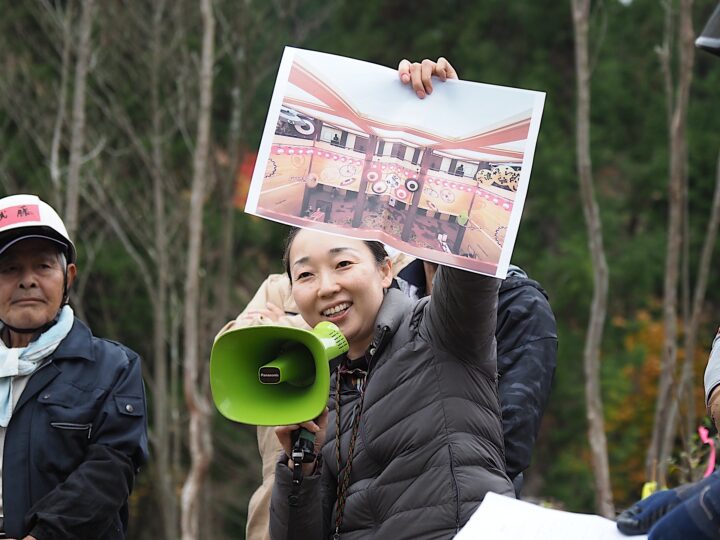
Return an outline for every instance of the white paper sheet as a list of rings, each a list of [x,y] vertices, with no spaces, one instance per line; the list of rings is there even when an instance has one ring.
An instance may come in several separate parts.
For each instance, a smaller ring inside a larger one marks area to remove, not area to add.
[[[365,240],[377,240],[425,260],[504,278],[514,246],[528,185],[545,95],[541,92],[457,80],[435,81],[432,95],[419,100],[409,86],[401,84],[396,70],[348,58],[287,47],[283,55],[244,211],[275,221]]]
[[[479,508],[454,540],[472,540],[476,539],[491,540],[646,540],[648,536],[625,536],[617,530],[615,522],[600,516],[567,512],[546,508],[493,493],[488,493]]]

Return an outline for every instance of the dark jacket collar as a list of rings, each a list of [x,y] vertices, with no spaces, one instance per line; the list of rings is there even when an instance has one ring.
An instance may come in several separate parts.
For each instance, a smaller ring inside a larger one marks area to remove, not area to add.
[[[383,345],[383,341],[388,337],[394,335],[398,329],[402,320],[412,308],[415,302],[398,289],[388,289],[385,294],[383,301],[376,317],[375,332],[371,346],[377,347]]]
[[[88,327],[79,319],[75,318],[74,323],[69,333],[61,343],[52,355],[53,359],[70,358],[81,358],[94,362],[92,342],[92,334]]]
[[[391,336],[395,334],[399,327],[404,315],[408,313],[412,308],[415,302],[398,289],[390,288],[386,292],[376,318],[374,335],[368,351],[372,356],[385,346]],[[342,362],[346,357],[345,354],[330,361],[330,369],[332,373]]]
[[[94,362],[92,343],[92,335],[88,327],[76,317],[71,330],[51,356],[52,361],[41,367],[30,378],[15,407],[16,412],[22,408],[26,402],[33,398],[37,393],[61,373],[61,369],[54,361],[65,358],[80,359]]]

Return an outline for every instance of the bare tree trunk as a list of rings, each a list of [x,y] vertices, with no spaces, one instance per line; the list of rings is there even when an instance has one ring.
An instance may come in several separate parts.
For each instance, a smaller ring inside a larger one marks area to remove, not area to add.
[[[683,397],[692,395],[692,389],[684,385],[689,385],[694,376],[694,369],[692,358],[686,356],[682,366],[682,374],[680,378],[680,383],[677,387],[677,394],[670,412],[671,420],[665,423],[665,431],[663,439],[663,448],[672,448],[672,439],[675,431],[670,427],[675,424],[675,415],[679,414],[681,421],[679,432],[685,453],[686,462],[690,463],[692,450],[690,438],[686,437],[688,432],[683,428],[691,419],[694,424],[694,412],[685,408],[682,401]],[[691,300],[692,288],[690,274],[690,241],[691,237],[690,228],[689,183],[686,178],[683,183],[682,202],[682,269],[681,286],[682,308],[681,315],[685,330],[682,337],[687,351],[692,314]],[[687,474],[684,481],[689,481],[692,465],[686,470]]]
[[[672,4],[672,0],[663,0],[661,3],[664,10],[664,33],[662,46],[655,48],[660,60],[660,64],[664,82],[666,117],[668,121],[668,126],[673,115],[674,99],[674,89],[671,57],[674,46],[674,22]],[[656,433],[654,424],[645,464],[645,474],[647,480],[656,482],[658,478],[657,469],[661,444],[660,435]],[[660,392],[656,401],[656,414],[659,407]],[[662,386],[662,373],[658,385]],[[668,129],[668,138],[671,135]],[[661,360],[661,371],[663,364]]]
[[[187,270],[185,285],[184,328],[184,392],[190,418],[189,439],[191,466],[182,491],[182,540],[194,540],[199,538],[199,524],[202,505],[202,490],[207,474],[212,453],[212,445],[210,425],[211,409],[208,397],[201,384],[198,335],[199,331],[198,315],[199,307],[199,278],[204,201],[209,144],[212,97],[212,83],[214,47],[214,18],[211,0],[200,0],[203,26],[202,54],[200,68],[200,103],[198,115],[197,137],[193,161],[193,176],[189,217],[189,228]]]
[[[228,318],[231,307],[232,291],[232,268],[233,250],[232,252],[235,209],[233,196],[239,164],[242,157],[239,147],[243,100],[241,87],[242,79],[240,68],[242,60],[242,52],[238,52],[236,67],[238,71],[232,91],[232,103],[231,120],[228,135],[228,150],[229,174],[220,183],[220,192],[222,208],[222,221],[220,255],[219,273],[215,292],[216,304],[214,321],[211,328],[219,329]]]
[[[51,182],[53,186],[53,207],[58,208],[62,207],[63,194],[60,161],[60,145],[62,137],[63,126],[65,122],[70,64],[70,55],[72,39],[72,33],[73,3],[68,3],[63,21],[62,34],[63,38],[60,70],[61,74],[60,87],[58,93],[58,110],[56,116],[51,144],[49,165]]]
[[[90,54],[90,41],[93,19],[94,0],[85,0],[82,4],[82,8],[74,83],[71,135],[71,140],[64,221],[71,238],[75,237],[78,227],[78,214],[80,190],[80,170],[85,139],[85,105],[87,76]]]
[[[670,147],[670,174],[668,190],[668,201],[669,209],[663,307],[664,335],[659,386],[651,441],[646,460],[646,477],[653,479],[653,471],[657,471],[656,479],[661,486],[666,484],[667,467],[676,423],[670,412],[672,405],[675,374],[677,359],[677,304],[680,258],[682,239],[682,195],[687,175],[687,140],[686,135],[687,113],[694,55],[692,27],[692,0],[681,0],[679,17],[680,31],[677,93],[674,98],[674,105],[669,125]]]
[[[176,290],[170,289],[170,296],[170,369],[170,388],[178,388],[182,381],[182,369],[181,338],[183,317],[181,312],[182,301],[178,296]],[[182,452],[185,441],[184,424],[184,409],[181,396],[173,392],[169,395],[170,401],[170,429],[171,468],[177,478],[185,472],[182,463]]]
[[[601,219],[594,191],[590,150],[590,72],[588,49],[589,0],[572,0],[572,9],[575,37],[575,49],[577,88],[577,149],[578,171],[583,209],[587,227],[589,246],[593,263],[594,277],[593,296],[584,351],[586,411],[595,485],[596,510],[601,515],[612,519],[615,515],[610,480],[602,401],[599,380],[600,351],[607,306],[608,282],[608,272],[603,243]]]
[[[179,521],[177,500],[175,492],[175,470],[171,467],[170,420],[168,374],[168,323],[167,319],[169,278],[170,272],[168,257],[168,234],[166,220],[165,179],[166,171],[162,150],[162,105],[160,97],[160,76],[162,49],[161,36],[166,3],[164,0],[156,0],[153,5],[153,16],[151,46],[150,73],[152,120],[151,151],[154,217],[154,233],[156,273],[156,300],[153,305],[153,320],[154,390],[153,394],[154,414],[154,447],[158,465],[155,469],[160,498],[159,504],[162,512],[163,532],[165,539],[172,540],[178,538]]]
[[[718,155],[714,194],[710,217],[708,221],[698,272],[697,280],[692,302],[691,313],[685,332],[685,358],[681,373],[679,388],[685,393],[677,396],[677,400],[672,400],[668,420],[666,424],[664,444],[670,447],[675,431],[674,427],[677,421],[680,405],[683,400],[683,395],[686,397],[686,408],[684,422],[680,425],[683,432],[684,440],[689,440],[695,429],[694,401],[692,396],[693,362],[697,338],[697,334],[706,293],[713,251],[717,235],[718,226],[720,222],[720,152]]]

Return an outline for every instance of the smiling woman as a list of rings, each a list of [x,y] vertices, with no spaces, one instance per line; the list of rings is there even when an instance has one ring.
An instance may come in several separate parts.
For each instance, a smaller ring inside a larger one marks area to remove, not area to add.
[[[277,465],[273,491],[270,529],[272,538],[285,538],[288,530],[293,530],[296,538],[329,538],[334,532],[344,538],[419,538],[431,531],[434,538],[451,538],[466,522],[489,490],[511,496],[515,494],[506,474],[500,411],[497,397],[495,332],[498,279],[441,266],[436,275],[432,295],[415,303],[397,289],[391,289],[392,267],[381,243],[332,236],[314,230],[293,230],[289,236],[284,261],[292,285],[292,295],[303,318],[311,327],[322,321],[334,322],[348,339],[350,350],[333,371],[327,412],[302,426],[314,433],[317,461],[303,465],[304,478],[297,494],[292,491],[291,433],[300,426],[282,426],[275,431],[286,453]],[[289,495],[297,502],[290,517]]]
[[[371,340],[374,321],[383,299],[383,290],[390,286],[392,279],[391,264],[383,245],[378,242],[367,242],[351,239],[341,239],[325,234],[296,229],[291,233],[286,250],[286,265],[292,285],[293,296],[304,319],[312,327],[323,320],[327,320],[337,325],[348,340],[350,347],[348,355],[352,358],[361,357]]]
[[[435,275],[431,296],[414,302],[398,289],[391,289],[391,266],[382,244],[331,236],[310,229],[290,233],[285,253],[286,270],[291,281],[293,298],[304,320],[311,326],[325,320],[336,323],[349,342],[349,351],[332,372],[328,410],[312,422],[276,428],[276,434],[286,453],[277,464],[271,504],[270,533],[272,538],[314,539],[319,538],[452,538],[467,521],[489,491],[514,497],[514,489],[506,473],[500,408],[498,400],[495,333],[499,281],[493,278],[441,266]],[[399,79],[423,99],[432,93],[433,76],[441,81],[458,76],[446,58],[412,63],[403,59],[398,66]],[[302,427],[315,434],[315,461],[303,465],[304,481],[293,483],[293,464],[289,459],[293,431]]]

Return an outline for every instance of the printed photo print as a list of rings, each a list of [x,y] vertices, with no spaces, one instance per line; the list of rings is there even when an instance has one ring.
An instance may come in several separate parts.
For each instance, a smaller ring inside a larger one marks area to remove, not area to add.
[[[395,70],[351,59],[288,47],[283,57],[249,193],[246,211],[271,220],[358,238],[378,240],[418,258],[499,277],[505,277],[522,212],[544,99],[544,93],[463,81],[435,82],[433,94],[420,101],[410,88],[401,84]]]

